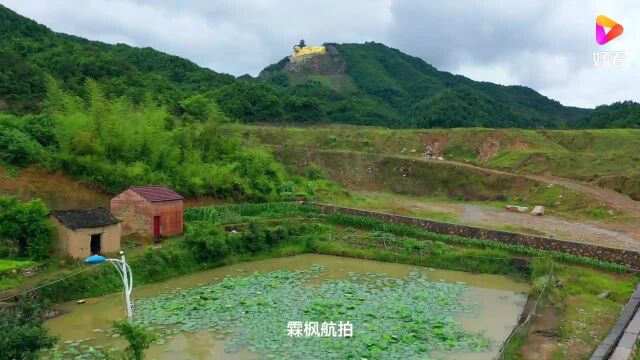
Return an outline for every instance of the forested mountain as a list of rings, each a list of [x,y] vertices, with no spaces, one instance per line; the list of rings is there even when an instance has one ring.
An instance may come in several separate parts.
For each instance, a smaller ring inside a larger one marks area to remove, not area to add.
[[[618,102],[608,105],[604,105],[596,107],[591,116],[580,123],[576,124],[577,127],[582,128],[640,128],[640,104],[632,101],[625,101],[623,102]]]
[[[226,116],[241,122],[347,123],[365,125],[377,125],[398,128],[463,127],[473,126],[490,127],[551,128],[564,127],[637,127],[640,122],[638,111],[625,110],[623,115],[620,107],[635,109],[636,103],[599,107],[597,111],[567,107],[524,86],[506,86],[471,80],[465,77],[438,70],[421,59],[413,57],[379,43],[351,44],[326,44],[334,66],[328,71],[312,66],[292,71],[288,58],[267,67],[257,79],[247,76],[238,78],[201,67],[188,60],[147,48],[137,48],[122,44],[112,45],[55,32],[0,5],[0,111],[17,114],[38,113],[42,111],[45,98],[45,79],[49,74],[70,94],[86,96],[86,79],[96,79],[107,98],[125,96],[136,104],[148,99],[167,105],[170,115],[183,116],[186,112],[196,116],[208,103],[217,105]],[[321,55],[309,61],[325,61]]]
[[[61,82],[64,88],[76,93],[82,93],[86,79],[91,78],[99,81],[108,95],[113,96],[125,95],[138,101],[149,95],[170,104],[175,104],[186,95],[227,84],[234,81],[234,77],[202,68],[188,60],[165,54],[149,48],[135,48],[125,45],[111,45],[55,32],[0,5],[0,101],[5,109],[20,113],[35,112],[39,111],[45,96],[45,74],[49,74]]]
[[[346,65],[344,74],[335,74],[348,78],[354,85],[350,91],[359,99],[374,102],[386,111],[378,114],[377,121],[382,125],[401,127],[466,127],[470,126],[493,127],[555,127],[563,123],[570,123],[589,115],[589,110],[561,106],[559,102],[545,97],[529,88],[521,86],[504,86],[486,82],[477,82],[462,76],[440,71],[419,58],[413,57],[379,43],[370,42],[363,44],[327,44],[329,51],[325,57],[341,57]],[[322,60],[318,64],[290,65],[287,58],[277,64],[265,69],[262,76],[273,78],[284,72],[291,80],[298,80],[303,75],[307,75],[311,81],[330,81],[333,74],[327,74],[322,68]],[[357,119],[360,114],[356,113],[350,116]],[[343,120],[343,116],[338,116],[338,120]],[[314,60],[305,60],[308,64]]]

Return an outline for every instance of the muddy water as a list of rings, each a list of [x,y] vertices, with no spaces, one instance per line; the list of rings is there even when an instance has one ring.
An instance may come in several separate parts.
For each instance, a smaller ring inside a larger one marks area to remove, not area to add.
[[[516,282],[504,276],[437,270],[406,265],[315,254],[306,254],[297,256],[242,263],[187,275],[160,283],[135,287],[133,293],[134,299],[153,296],[170,291],[190,288],[219,281],[227,275],[239,276],[257,271],[266,272],[280,269],[307,270],[312,263],[325,266],[322,276],[311,281],[306,286],[329,279],[349,279],[348,272],[365,273],[385,273],[387,277],[404,278],[412,271],[425,272],[430,279],[453,282],[460,281],[467,283],[470,287],[463,300],[473,308],[473,314],[460,314],[457,319],[463,329],[473,331],[484,331],[494,344],[491,351],[479,353],[454,353],[432,354],[444,359],[478,360],[493,359],[497,350],[497,344],[502,343],[516,323],[523,309],[526,297],[523,293],[529,289],[528,284]],[[93,329],[109,329],[112,320],[125,318],[122,294],[111,294],[98,298],[86,299],[86,303],[81,305],[71,302],[59,306],[67,313],[46,322],[50,333],[60,338],[60,343],[70,340],[84,339],[83,345],[114,347],[125,347],[125,342]],[[260,359],[259,355],[246,350],[232,354],[224,353],[225,339],[206,330],[193,333],[179,333],[163,344],[153,344],[148,353],[148,359]]]

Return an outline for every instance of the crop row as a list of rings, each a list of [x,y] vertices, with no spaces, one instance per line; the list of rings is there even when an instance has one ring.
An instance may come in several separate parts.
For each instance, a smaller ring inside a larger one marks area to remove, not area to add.
[[[225,205],[190,208],[185,210],[185,221],[212,221],[219,224],[241,222],[243,217],[279,218],[299,215],[320,214],[319,210],[315,208],[291,202],[281,202],[277,203],[239,204],[233,204]]]
[[[282,218],[296,216],[307,216],[311,215],[325,218],[330,223],[362,228],[400,235],[431,240],[449,244],[500,250],[506,251],[510,253],[533,257],[549,257],[558,261],[595,267],[610,271],[621,272],[627,271],[628,267],[618,264],[593,258],[556,251],[539,249],[525,245],[504,243],[492,240],[472,238],[467,238],[455,235],[442,234],[424,230],[410,225],[389,223],[373,218],[334,213],[324,216],[317,208],[290,202],[282,202],[278,203],[236,204],[192,208],[185,210],[185,221],[202,221],[223,224],[246,222],[250,217],[271,218]]]
[[[451,244],[474,247],[488,248],[502,250],[515,254],[533,257],[549,257],[558,261],[595,267],[610,271],[619,272],[627,271],[628,267],[619,264],[583,256],[576,255],[558,251],[544,250],[518,244],[509,244],[491,240],[472,238],[467,238],[455,235],[441,234],[420,229],[413,226],[402,224],[392,224],[371,218],[332,213],[325,218],[330,223],[362,228],[385,232],[390,232],[399,235],[416,237]]]

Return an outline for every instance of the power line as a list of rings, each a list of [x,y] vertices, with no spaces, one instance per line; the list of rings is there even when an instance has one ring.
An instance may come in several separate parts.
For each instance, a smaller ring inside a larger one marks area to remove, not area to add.
[[[43,285],[30,289],[21,292],[4,298],[0,299],[0,303],[8,299],[22,295],[51,285],[55,283],[60,282],[84,272],[95,269],[95,267],[89,267],[85,269],[84,269],[72,274]]]

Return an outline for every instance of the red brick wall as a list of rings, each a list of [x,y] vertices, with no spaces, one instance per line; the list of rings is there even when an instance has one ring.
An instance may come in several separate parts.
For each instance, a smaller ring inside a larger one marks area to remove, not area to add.
[[[175,201],[157,202],[151,204],[152,212],[153,216],[160,216],[160,234],[164,237],[178,235],[183,232],[183,217],[184,207],[182,199]],[[151,219],[150,227],[152,230],[153,222],[153,217]]]
[[[114,216],[122,221],[122,235],[137,234],[152,236],[152,229],[150,224],[152,221],[152,211],[151,204],[133,190],[129,189],[111,199],[111,211]]]
[[[160,234],[164,237],[178,235],[183,232],[183,220],[184,206],[182,200],[151,203],[134,191],[129,189],[111,199],[111,211],[113,215],[122,221],[122,235],[137,234],[153,237],[153,220],[154,216],[160,216]]]

